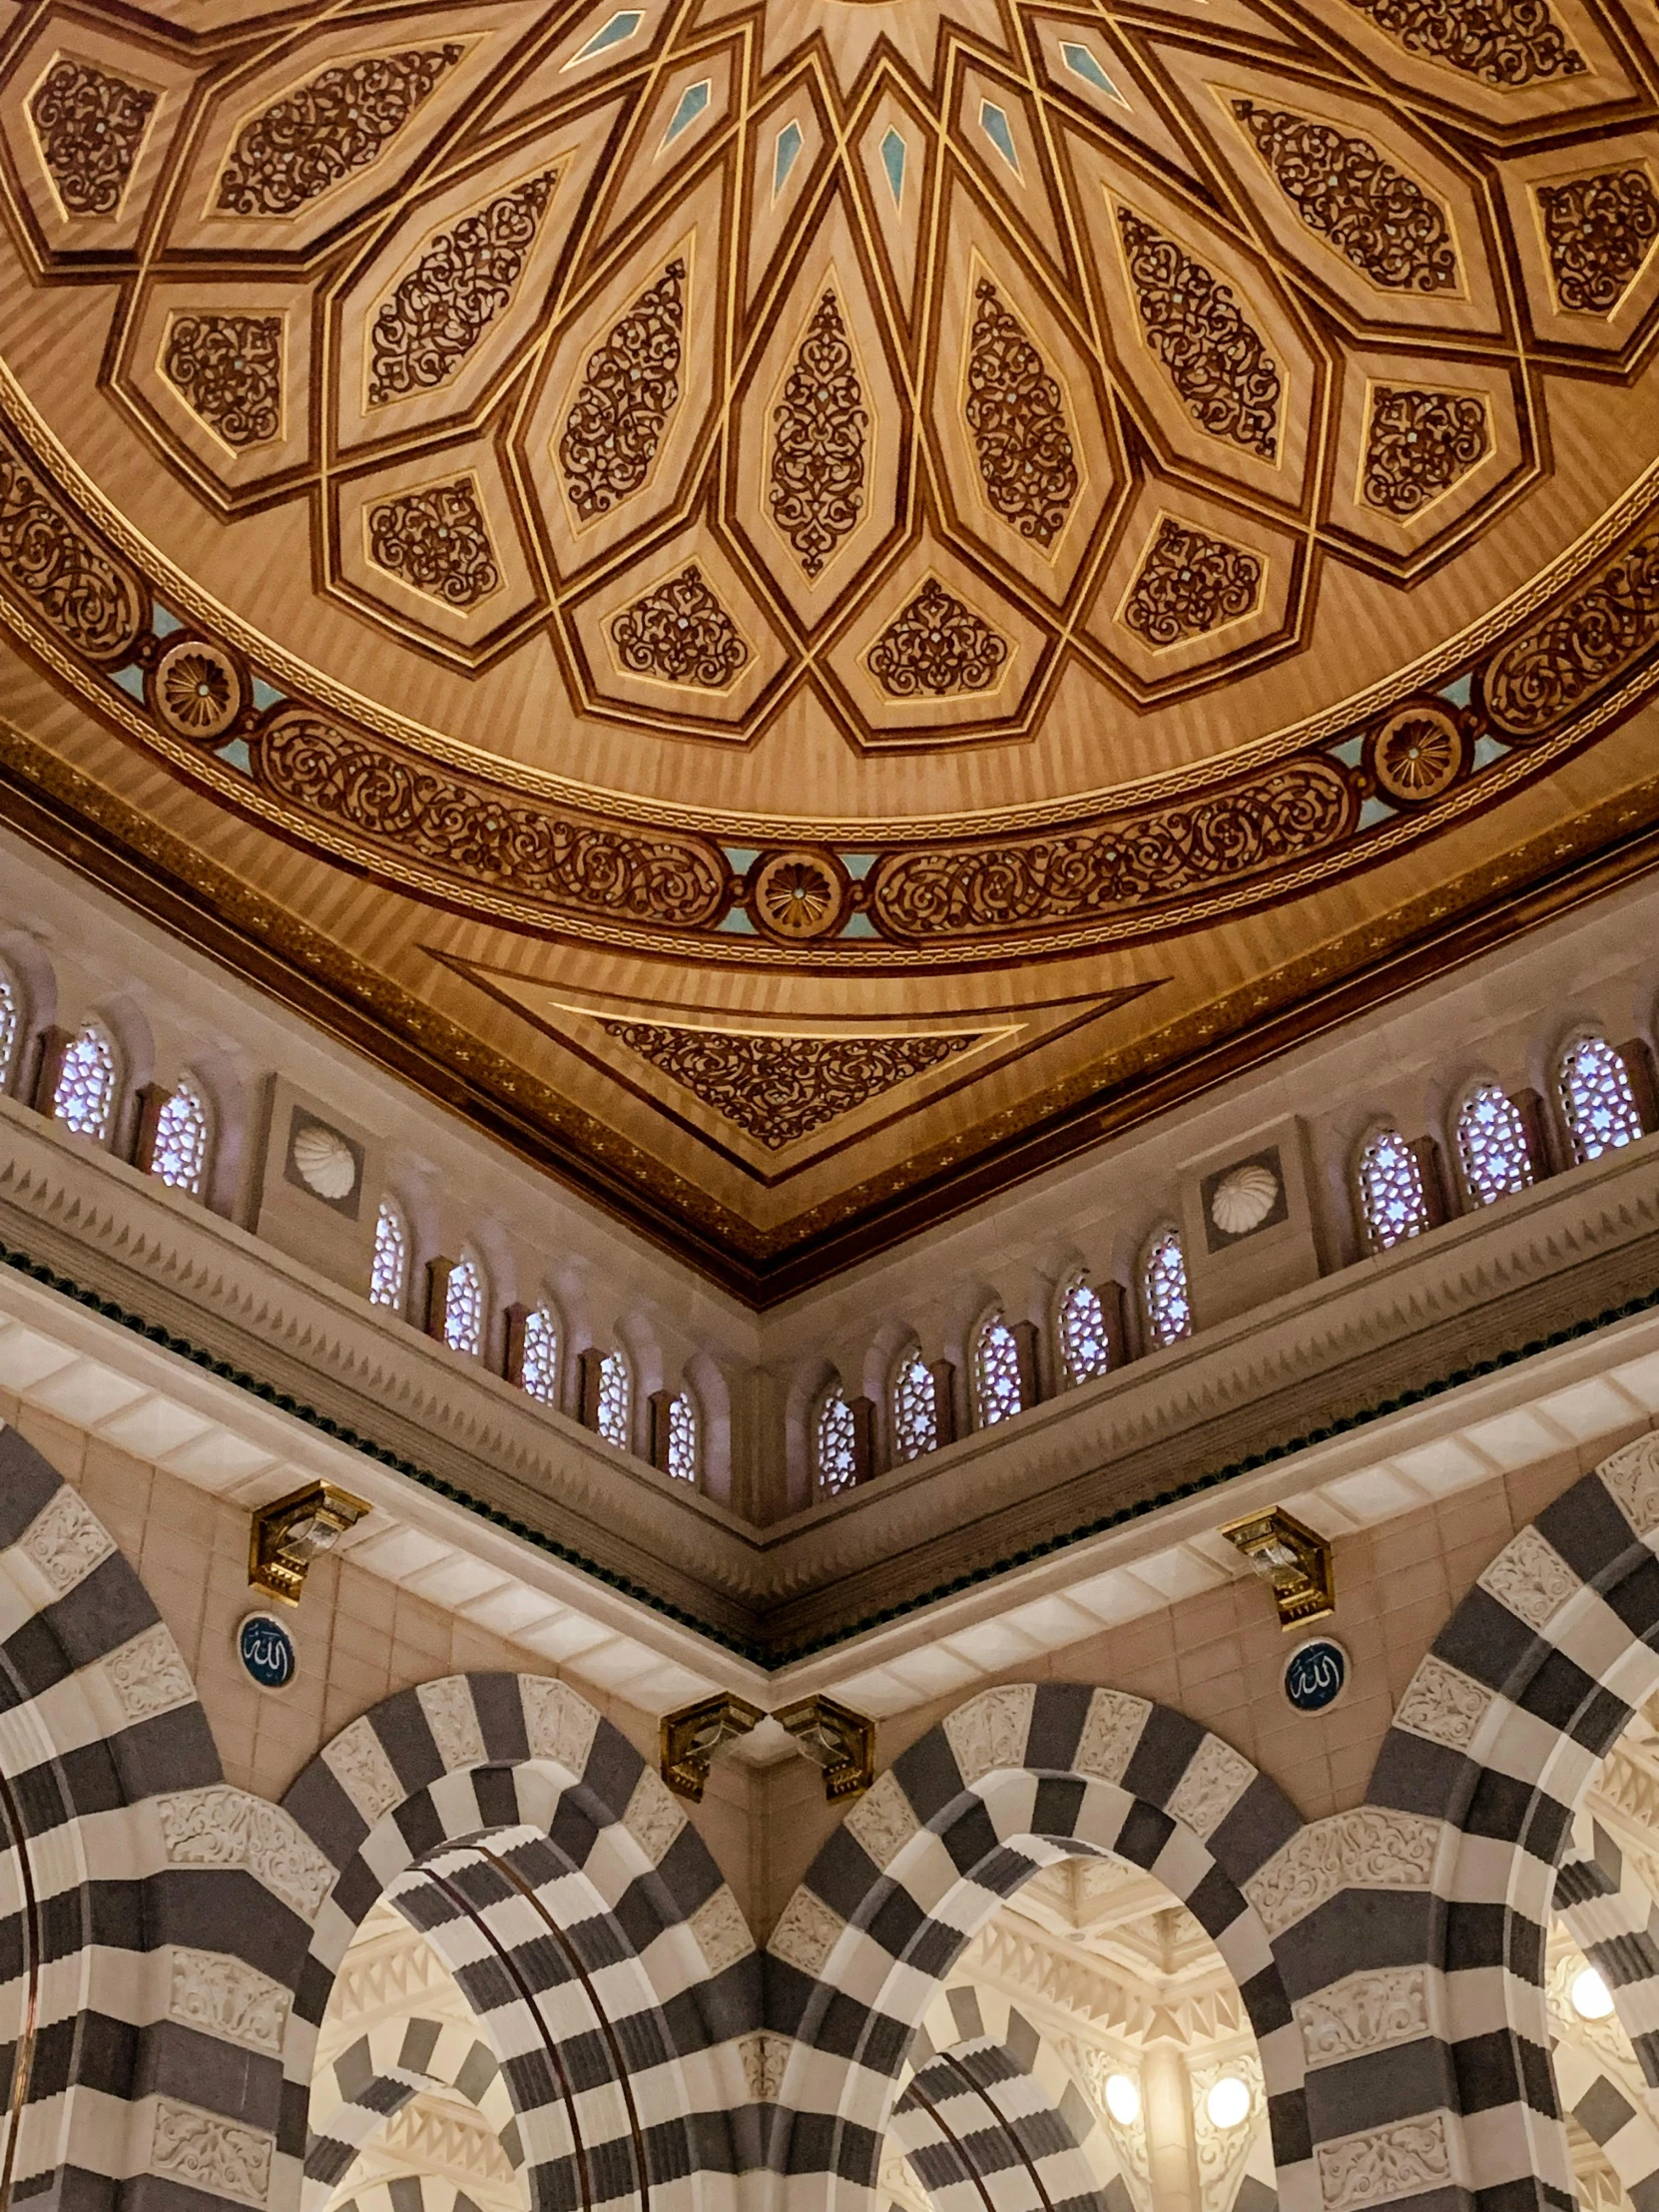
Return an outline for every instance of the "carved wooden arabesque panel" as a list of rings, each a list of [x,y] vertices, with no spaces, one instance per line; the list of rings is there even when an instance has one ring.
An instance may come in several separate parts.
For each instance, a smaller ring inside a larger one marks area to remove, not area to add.
[[[1335,12],[1237,1],[1199,26],[1176,0],[1056,19],[1021,0],[886,0],[807,26],[775,0],[738,0],[710,15],[460,0],[388,16],[354,6],[192,34],[95,1],[19,19],[0,48],[0,132],[17,265],[0,341],[20,435],[0,461],[0,575],[25,619],[140,701],[162,756],[286,832],[412,889],[513,923],[674,934],[674,949],[857,963],[860,935],[901,953],[1121,939],[1266,899],[1395,850],[1547,768],[1634,675],[1659,629],[1642,501],[1582,559],[1553,509],[1534,552],[1567,565],[1543,614],[1521,606],[1512,545],[1478,590],[1516,606],[1435,671],[1409,712],[1446,723],[1450,774],[1432,790],[1391,788],[1378,764],[1401,702],[1322,703],[1315,736],[1263,726],[1246,760],[1120,747],[1075,806],[1061,792],[1004,834],[966,775],[948,837],[876,815],[833,835],[780,817],[771,851],[751,806],[729,839],[698,810],[697,745],[757,748],[811,710],[866,755],[1038,740],[1062,697],[1075,724],[1107,688],[1132,723],[1319,645],[1361,577],[1401,603],[1547,487],[1552,407],[1640,372],[1659,295],[1659,133],[1627,22],[1582,0],[1337,0]],[[96,480],[113,416],[190,491],[193,577],[215,599],[218,531],[271,515],[307,536],[314,586],[344,620],[479,684],[525,656],[518,692],[546,699],[544,751],[492,742],[487,708],[433,731],[393,702],[352,720],[359,668],[337,652],[308,688],[291,652],[262,664],[250,619],[169,645],[178,623],[136,517],[55,462],[16,300],[25,285],[97,331],[85,466]],[[693,741],[641,799],[593,795],[597,739]],[[781,852],[820,888],[781,906],[763,890]]]

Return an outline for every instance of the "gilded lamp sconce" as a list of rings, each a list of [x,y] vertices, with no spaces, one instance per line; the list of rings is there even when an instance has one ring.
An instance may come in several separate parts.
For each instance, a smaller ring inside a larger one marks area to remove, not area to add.
[[[1336,1605],[1332,1545],[1276,1504],[1223,1526],[1218,1532],[1242,1554],[1255,1572],[1271,1583],[1282,1627],[1289,1630],[1333,1613]]]
[[[368,1503],[326,1481],[315,1481],[256,1511],[252,1517],[249,1578],[251,1585],[268,1597],[285,1605],[298,1606],[310,1562],[329,1549],[371,1509]]]

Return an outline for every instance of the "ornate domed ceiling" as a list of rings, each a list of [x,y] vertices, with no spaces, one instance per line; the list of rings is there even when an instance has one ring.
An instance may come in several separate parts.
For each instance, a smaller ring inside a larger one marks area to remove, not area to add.
[[[685,1091],[686,1038],[736,1000],[685,975],[768,977],[767,1034],[844,1033],[852,979],[1027,972],[1023,1003],[1120,1005],[1172,974],[1171,941],[1382,868],[1423,895],[1430,838],[1466,832],[1459,868],[1491,856],[1470,826],[1548,779],[1639,700],[1659,622],[1659,541],[1646,535],[1659,424],[1646,372],[1659,302],[1659,33],[1643,12],[1576,0],[661,0],[595,5],[10,7],[0,0],[0,615],[23,650],[118,736],[153,812],[159,765],[193,795],[174,824],[205,823],[204,798],[275,839],[487,932],[440,955],[544,1026],[562,1009]],[[959,1080],[995,1024],[920,1031],[916,992],[880,1002],[896,1082]],[[1032,983],[1033,963],[1137,947],[1140,965]],[[526,950],[549,938],[589,952],[591,973],[548,964]],[[774,1083],[752,1034],[728,1087]]]

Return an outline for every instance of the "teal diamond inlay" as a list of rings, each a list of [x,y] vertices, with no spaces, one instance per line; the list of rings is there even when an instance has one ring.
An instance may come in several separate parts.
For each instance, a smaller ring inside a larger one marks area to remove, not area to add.
[[[782,191],[801,153],[804,143],[804,135],[799,124],[792,119],[779,134],[775,149],[773,196],[775,201]]]
[[[901,207],[907,153],[905,142],[895,129],[889,128],[880,143],[880,154],[895,208]]]
[[[704,79],[688,87],[681,97],[666,131],[662,144],[665,148],[692,125],[709,106],[711,95],[711,80]]]
[[[570,68],[631,38],[645,19],[642,11],[626,10],[613,15],[579,50],[564,67]]]
[[[1018,155],[1008,117],[1002,108],[987,99],[981,102],[979,119],[981,127],[996,149],[1017,176],[1020,172]]]
[[[1081,80],[1102,92],[1121,105],[1128,106],[1122,94],[1091,50],[1082,44],[1062,41],[1059,50],[1066,67]]]

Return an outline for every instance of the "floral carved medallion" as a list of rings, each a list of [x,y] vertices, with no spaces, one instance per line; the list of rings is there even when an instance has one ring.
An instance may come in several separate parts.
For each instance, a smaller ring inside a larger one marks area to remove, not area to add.
[[[686,264],[677,258],[613,328],[604,344],[591,356],[559,442],[559,459],[571,504],[583,522],[605,513],[638,490],[646,481],[680,391]]]
[[[469,478],[429,487],[371,507],[366,514],[370,557],[379,566],[414,587],[456,608],[469,609],[498,590],[501,578],[486,522]]]
[[[864,503],[865,449],[869,419],[841,312],[833,291],[824,292],[774,413],[775,435],[768,494],[773,520],[787,538],[806,576],[815,580],[858,520]]]
[[[1491,444],[1487,403],[1479,395],[1438,390],[1378,385],[1372,395],[1362,479],[1362,495],[1367,503],[1401,520],[1409,519],[1458,482],[1487,455]]]
[[[1392,166],[1368,141],[1286,111],[1268,109],[1246,99],[1232,104],[1269,172],[1309,229],[1326,241],[1375,283],[1382,287],[1430,292],[1455,288],[1458,278],[1457,258],[1443,210],[1416,183]]]
[[[465,51],[458,43],[435,48],[411,50],[328,68],[249,122],[240,134],[220,178],[215,206],[223,214],[247,217],[288,217],[353,171],[374,162]]]
[[[1146,343],[1163,364],[1182,401],[1207,434],[1273,461],[1276,455],[1282,386],[1279,370],[1228,284],[1140,217],[1120,208],[1118,219]]]
[[[1195,527],[1165,517],[1132,585],[1121,617],[1127,627],[1157,649],[1176,645],[1253,612],[1260,598],[1263,565],[1258,555],[1215,538]]]
[[[434,239],[376,315],[371,336],[368,403],[375,408],[414,392],[439,388],[458,373],[488,326],[511,299],[555,186],[557,173],[549,171],[499,198]]]
[[[1061,530],[1077,490],[1078,473],[1058,385],[1016,317],[1002,304],[994,284],[983,278],[977,284],[967,372],[966,418],[977,450],[980,474],[993,509],[1023,536],[1046,548]]]
[[[893,698],[943,697],[987,690],[995,684],[1008,657],[1008,644],[961,600],[931,578],[882,632],[866,658],[869,670],[886,693]]]
[[[1537,196],[1553,281],[1561,308],[1568,313],[1608,315],[1618,306],[1645,264],[1659,234],[1659,199],[1645,166],[1604,172],[1538,188]]]
[[[734,623],[694,563],[615,616],[609,626],[620,663],[630,673],[703,690],[724,690],[749,662],[750,652]]]
[[[169,330],[164,360],[164,374],[196,416],[226,444],[238,450],[270,442],[281,435],[282,317],[202,312],[175,316]]]
[[[113,217],[119,210],[158,96],[84,63],[65,58],[57,62],[31,97],[29,112],[45,164],[66,213],[72,217]]]

